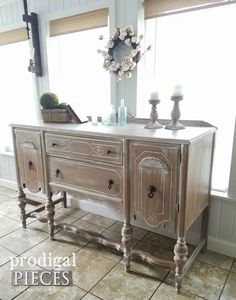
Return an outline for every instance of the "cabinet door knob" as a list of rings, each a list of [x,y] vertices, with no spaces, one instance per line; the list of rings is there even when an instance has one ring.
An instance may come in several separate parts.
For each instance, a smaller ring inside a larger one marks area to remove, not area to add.
[[[57,143],[52,143],[52,147],[57,146]]]
[[[33,163],[34,162],[30,161],[28,163],[28,169],[32,169],[33,167]]]
[[[151,198],[153,198],[154,194],[155,191],[156,193],[156,187],[154,185],[150,185],[147,190],[148,190],[149,194],[148,192],[148,197]]]
[[[55,173],[55,177],[57,177],[58,178],[61,172],[59,169],[56,169]]]
[[[108,155],[112,153],[112,151],[111,150],[107,150],[107,153]]]
[[[108,188],[109,190],[113,187],[112,186],[114,183],[112,179],[109,179],[108,184]]]

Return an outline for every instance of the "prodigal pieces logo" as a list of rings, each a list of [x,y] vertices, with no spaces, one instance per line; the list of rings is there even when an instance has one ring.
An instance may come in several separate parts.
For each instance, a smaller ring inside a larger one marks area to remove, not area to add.
[[[58,256],[52,257],[51,253],[48,254],[42,253],[42,256],[36,258],[32,256],[28,257],[10,257],[11,282],[13,286],[51,286],[69,286],[73,284],[72,275],[72,271],[64,270],[63,271],[63,267],[69,267],[76,266],[75,261],[75,253],[72,254],[72,257],[60,257]],[[41,270],[38,266],[49,269],[53,270]]]
[[[13,287],[14,286],[68,286],[73,284],[72,279],[72,272],[70,271],[59,271],[55,270],[51,271],[33,270],[30,271],[26,270],[17,271],[13,270],[11,276],[12,274],[12,278],[11,278]]]

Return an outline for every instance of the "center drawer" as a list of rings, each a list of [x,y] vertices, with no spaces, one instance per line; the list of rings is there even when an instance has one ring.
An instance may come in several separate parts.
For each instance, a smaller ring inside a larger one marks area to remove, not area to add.
[[[63,159],[52,157],[48,157],[49,175],[49,180],[50,184],[54,185],[66,186],[82,192],[86,192],[86,194],[94,194],[94,193],[116,198],[122,200],[123,181],[122,178],[122,167],[110,167],[106,165],[104,166],[97,165],[70,160]]]
[[[65,157],[83,159],[87,159],[96,161],[100,161],[111,162],[117,164],[122,164],[122,141],[111,141],[88,138],[74,137],[70,137],[61,135],[49,134],[46,133],[45,135],[46,147],[47,154],[51,154]]]

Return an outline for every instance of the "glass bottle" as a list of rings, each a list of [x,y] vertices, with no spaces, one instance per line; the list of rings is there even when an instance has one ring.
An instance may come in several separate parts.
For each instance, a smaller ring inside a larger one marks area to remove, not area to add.
[[[121,126],[125,126],[127,123],[127,108],[124,104],[124,99],[121,99],[121,103],[119,108],[118,109],[118,124]]]
[[[110,125],[115,125],[116,123],[116,111],[114,105],[111,105],[110,118]]]
[[[109,105],[109,106],[104,112],[102,119],[102,124],[105,125],[115,125],[116,123],[116,113],[114,105]]]

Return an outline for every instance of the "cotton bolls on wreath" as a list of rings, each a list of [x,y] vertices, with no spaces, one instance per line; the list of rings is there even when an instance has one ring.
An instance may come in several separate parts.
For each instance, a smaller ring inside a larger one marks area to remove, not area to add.
[[[103,66],[105,70],[109,71],[111,75],[115,76],[116,80],[119,81],[124,77],[130,78],[132,75],[131,73],[134,69],[139,61],[146,51],[150,50],[152,46],[148,46],[146,50],[142,54],[141,51],[140,42],[143,38],[143,34],[136,38],[133,25],[123,26],[116,29],[114,33],[108,41],[105,47],[106,50],[99,49],[96,51],[104,57]],[[125,49],[125,53],[119,61],[116,57],[118,51],[122,52],[121,51]],[[103,40],[103,36],[99,35],[99,40]]]

